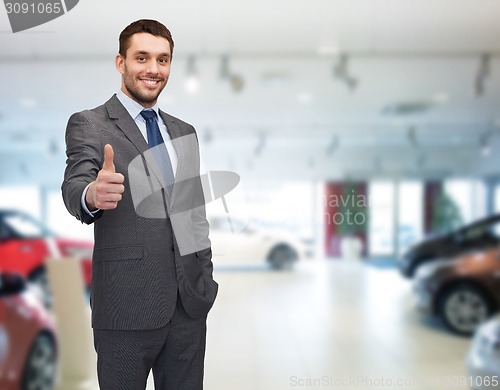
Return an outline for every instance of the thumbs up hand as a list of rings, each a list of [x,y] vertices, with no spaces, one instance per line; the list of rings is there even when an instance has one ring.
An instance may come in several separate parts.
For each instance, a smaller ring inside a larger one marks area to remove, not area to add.
[[[102,168],[98,173],[96,180],[90,184],[86,194],[85,200],[88,208],[92,211],[97,209],[108,210],[116,208],[118,203],[122,198],[122,194],[124,191],[124,177],[121,173],[116,173],[114,162],[114,152],[112,147],[110,144],[106,144],[104,148],[104,162]]]

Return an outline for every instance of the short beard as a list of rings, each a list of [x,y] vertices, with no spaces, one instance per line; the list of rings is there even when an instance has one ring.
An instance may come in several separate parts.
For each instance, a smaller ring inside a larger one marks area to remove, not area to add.
[[[133,98],[136,102],[141,103],[154,103],[157,99],[162,90],[160,90],[158,94],[156,96],[149,98],[143,96],[137,93],[134,90],[130,89],[125,83],[125,87],[128,92]]]

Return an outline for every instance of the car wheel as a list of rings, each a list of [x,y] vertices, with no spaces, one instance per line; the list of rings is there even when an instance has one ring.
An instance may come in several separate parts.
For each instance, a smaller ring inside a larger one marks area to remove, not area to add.
[[[488,298],[485,293],[475,286],[469,283],[461,283],[450,288],[445,291],[439,300],[439,313],[442,318],[449,329],[456,333],[464,335],[470,335],[475,331],[479,324],[485,321],[492,313],[492,307]]]
[[[289,245],[281,244],[273,248],[268,257],[268,261],[273,269],[279,270],[291,267],[295,261],[297,261],[298,257],[297,252],[291,247]]]
[[[27,359],[24,370],[22,379],[21,390],[49,390],[53,389],[56,371],[56,350],[55,345],[52,339],[49,335],[43,333],[38,335],[33,344]]]
[[[50,288],[46,268],[40,268],[34,272],[29,276],[28,280],[39,288],[42,293],[42,300],[44,304],[47,308],[52,308],[52,294]]]

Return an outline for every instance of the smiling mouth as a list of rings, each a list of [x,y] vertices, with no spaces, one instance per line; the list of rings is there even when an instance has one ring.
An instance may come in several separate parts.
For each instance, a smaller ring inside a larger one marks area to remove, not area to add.
[[[150,86],[156,86],[161,80],[142,79],[141,80],[145,85]]]

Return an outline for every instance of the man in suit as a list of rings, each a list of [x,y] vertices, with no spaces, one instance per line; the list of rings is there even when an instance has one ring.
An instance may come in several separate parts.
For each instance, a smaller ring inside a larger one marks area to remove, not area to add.
[[[192,126],[158,109],[157,98],[168,82],[174,44],[169,29],[155,20],[137,20],[124,29],[119,38],[120,49],[114,64],[122,76],[121,89],[104,104],[96,108],[73,114],[69,120],[66,131],[67,163],[62,190],[63,198],[68,211],[83,223],[94,223],[95,242],[93,258],[91,300],[94,344],[98,357],[97,367],[100,389],[105,390],[144,390],[149,373],[152,369],[156,389],[202,390],[206,332],[206,317],[216,297],[218,286],[212,277],[211,251],[200,176],[196,133]]]

